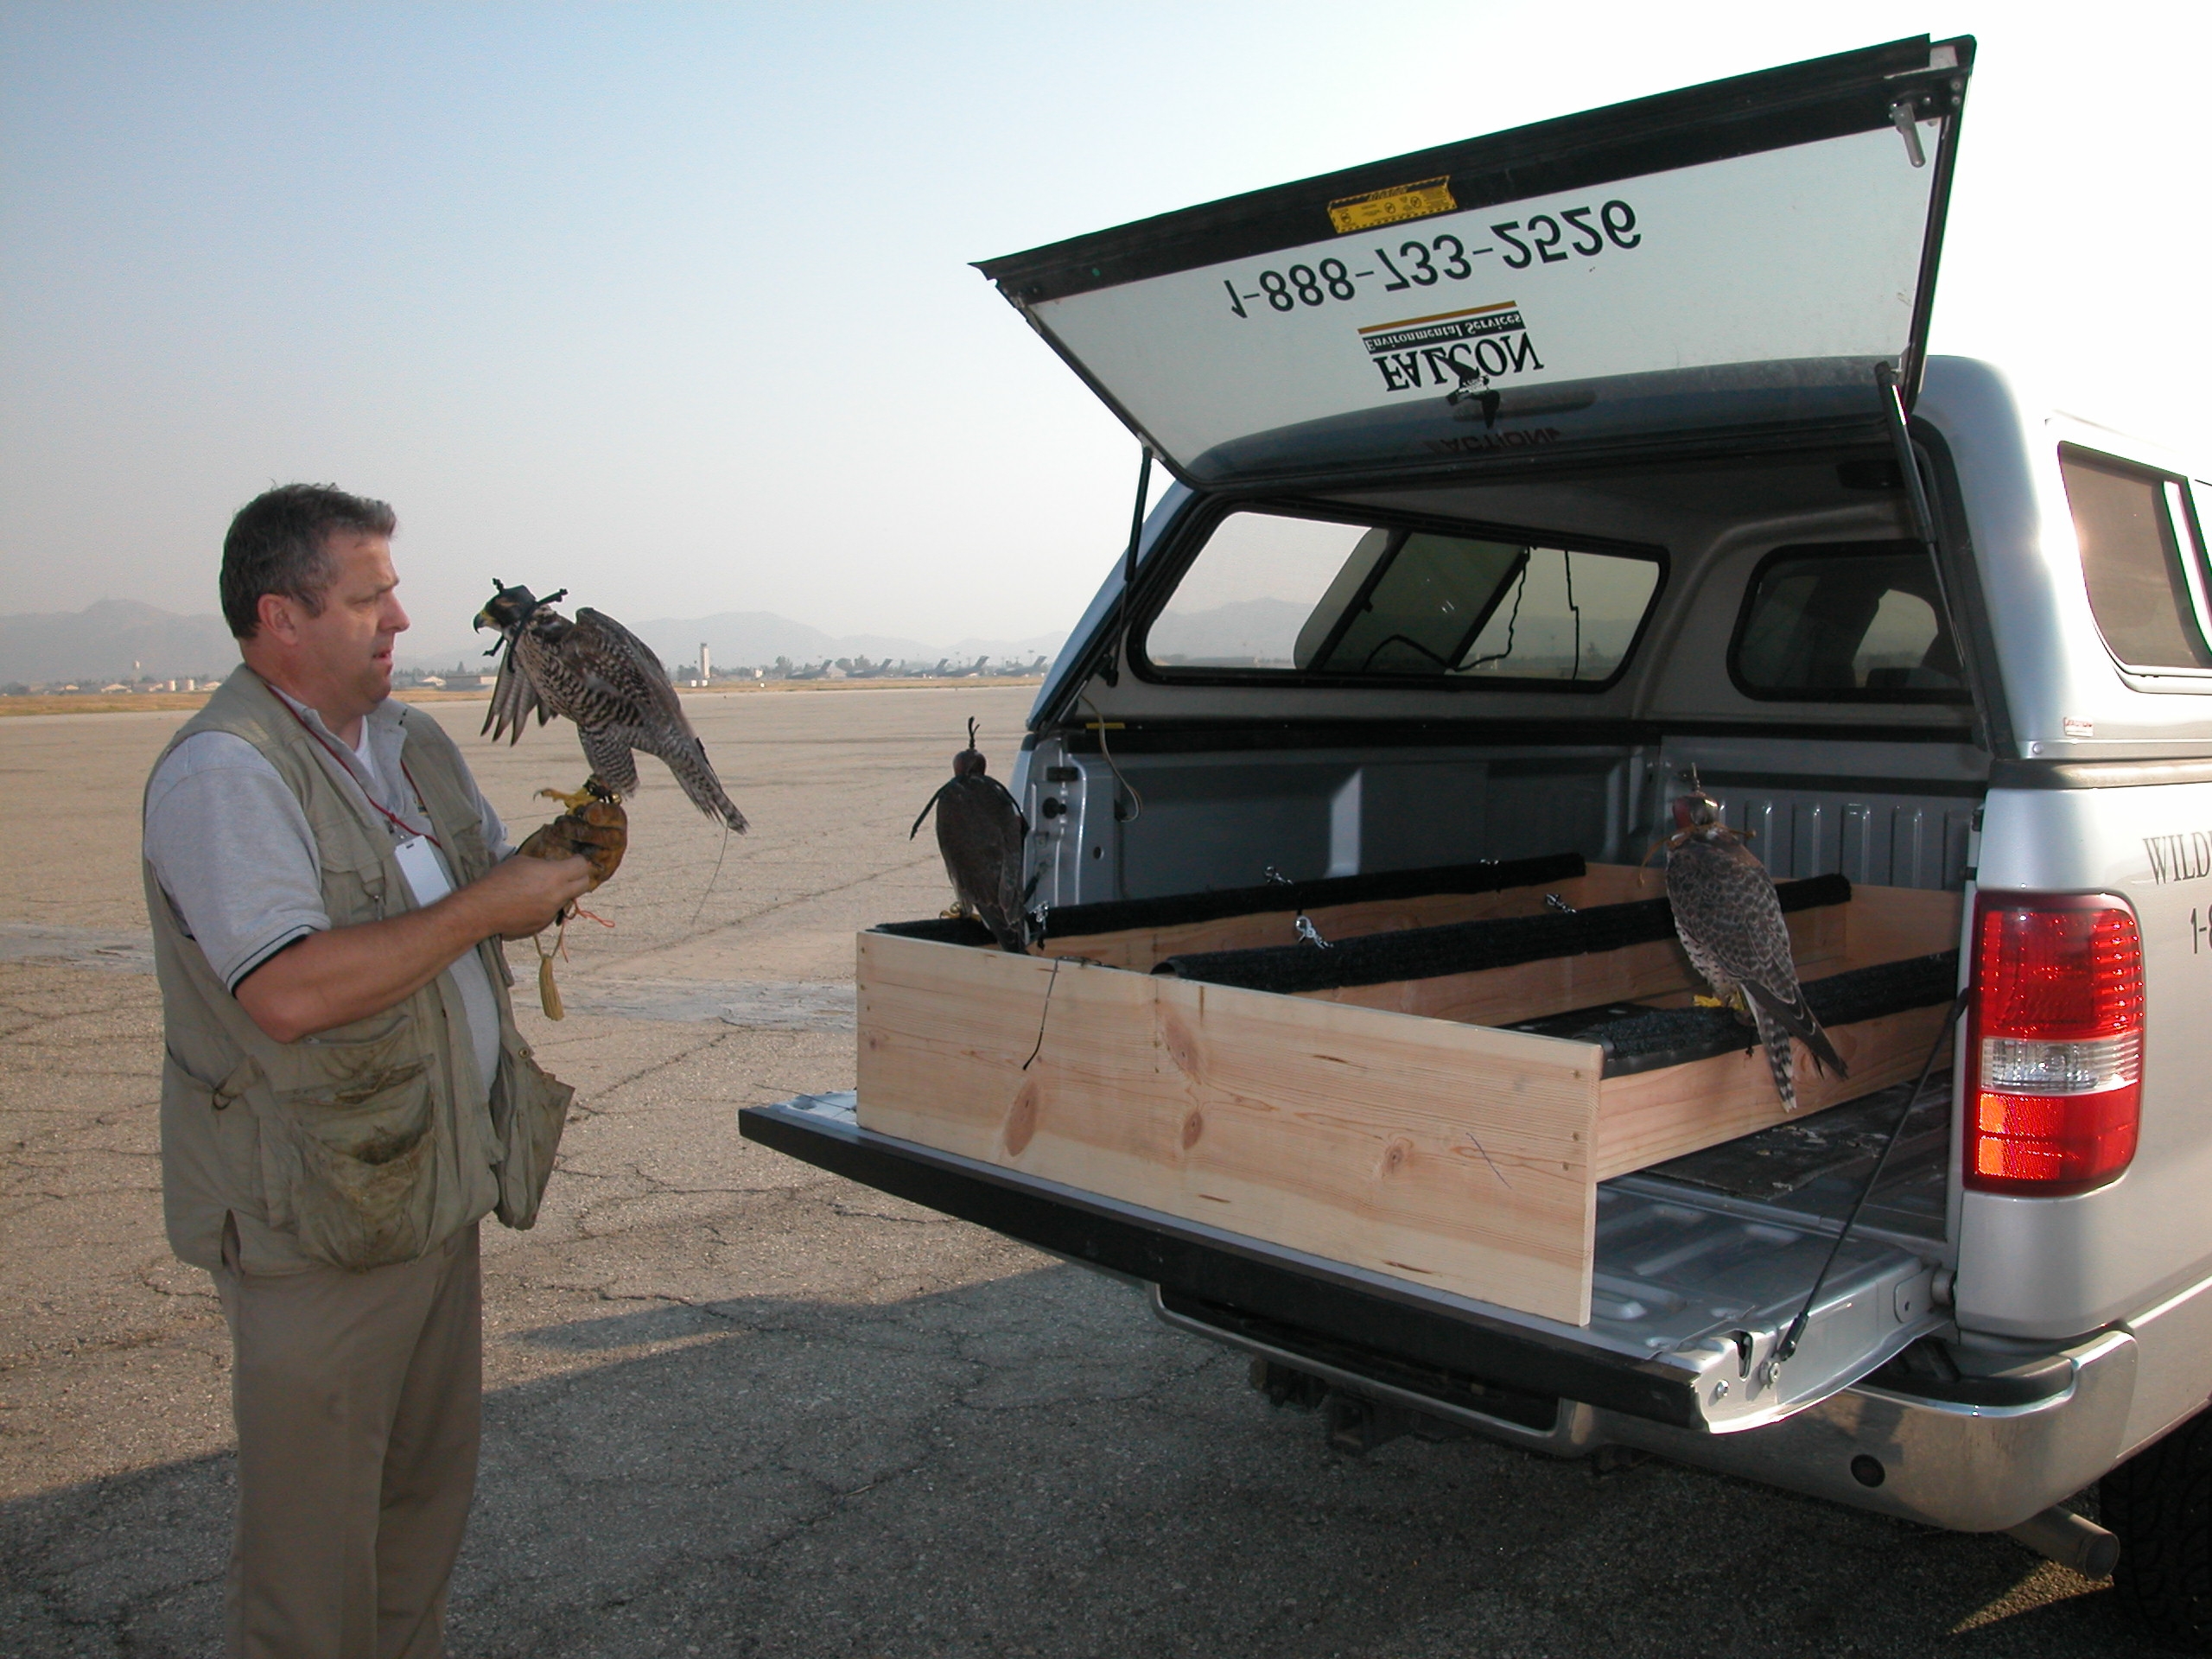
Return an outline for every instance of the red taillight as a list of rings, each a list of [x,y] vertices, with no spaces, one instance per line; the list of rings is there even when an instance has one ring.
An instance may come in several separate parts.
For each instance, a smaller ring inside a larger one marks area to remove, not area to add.
[[[2083,1192],[2116,1178],[2132,1160],[2137,1144],[2144,997],[2141,943],[2133,912],[2103,898],[1984,893],[1977,906],[1964,1179],[1968,1188],[2016,1196],[2056,1196]]]

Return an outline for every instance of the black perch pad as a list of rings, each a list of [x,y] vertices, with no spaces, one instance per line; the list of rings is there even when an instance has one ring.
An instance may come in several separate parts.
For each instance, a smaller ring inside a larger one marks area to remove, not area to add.
[[[1517,1023],[1508,1028],[1604,1046],[1605,1077],[1630,1075],[1748,1049],[1758,1041],[1752,1027],[1726,1008],[1691,1007],[1662,1009],[1629,1003],[1601,1006]],[[1808,1003],[1824,1027],[1838,1027],[1951,1001],[1956,991],[1960,957],[1955,950],[1852,970],[1803,984]]]
[[[1561,882],[1586,874],[1586,865],[1580,854],[1568,853],[1507,861],[1491,861],[1264,885],[1146,899],[1054,907],[1047,912],[1045,933],[1049,939],[1192,924],[1241,916],[1436,895],[1485,893],[1517,887]]]
[[[1324,949],[1308,944],[1169,957],[1153,971],[1209,982],[1287,994],[1439,977],[1675,938],[1671,908],[1664,897],[1570,912],[1488,919],[1345,938]],[[1786,912],[1849,902],[1852,887],[1840,874],[1778,884],[1781,908]]]
[[[937,918],[877,925],[870,931],[898,937],[983,948],[995,948],[995,942],[987,925],[973,917]]]
[[[1580,854],[1565,853],[1515,861],[1482,862],[1211,891],[1157,898],[1054,907],[1046,912],[1045,938],[1063,938],[1190,924],[1236,917],[1435,895],[1481,893],[1568,880],[1586,874],[1586,863]],[[989,947],[994,942],[987,928],[972,918],[934,918],[879,925],[874,931],[934,942]]]

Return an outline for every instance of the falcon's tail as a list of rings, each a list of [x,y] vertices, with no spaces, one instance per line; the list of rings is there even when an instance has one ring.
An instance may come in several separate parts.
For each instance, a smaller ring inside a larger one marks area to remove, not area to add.
[[[1817,1069],[1847,1077],[1848,1071],[1809,1007],[1801,988],[1793,988],[1794,995],[1786,1001],[1768,988],[1746,981],[1742,987],[1769,1054],[1770,1065],[1785,1110],[1795,1112],[1794,1060],[1789,1046],[1792,1037],[1804,1043]]]
[[[1764,1005],[1755,1001],[1752,1005],[1755,1023],[1765,1049],[1773,1080],[1785,1113],[1796,1113],[1797,1107],[1794,1082],[1794,1059],[1790,1034],[1769,1012]]]
[[[718,820],[737,833],[745,833],[748,826],[744,814],[728,797],[702,745],[695,739],[687,746],[678,746],[677,753],[661,755],[690,800],[707,817]]]

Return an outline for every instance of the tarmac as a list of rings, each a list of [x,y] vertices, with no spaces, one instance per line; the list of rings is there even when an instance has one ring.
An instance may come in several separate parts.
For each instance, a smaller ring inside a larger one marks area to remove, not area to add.
[[[486,1433],[477,1505],[454,1592],[450,1645],[458,1656],[1359,1656],[1363,1659],[1626,1659],[1641,1655],[2098,1656],[2150,1650],[2095,1586],[2000,1537],[1947,1535],[1654,1461],[1604,1472],[1481,1442],[1400,1440],[1360,1459],[1329,1450],[1316,1421],[1254,1394],[1235,1355],[1160,1327],[1128,1289],[979,1230],[826,1175],[740,1140],[738,1107],[853,1085],[852,934],[875,921],[936,913],[950,899],[931,836],[906,832],[976,715],[995,772],[1010,772],[1030,689],[964,687],[695,699],[694,718],[753,832],[726,842],[649,760],[625,868],[569,932],[562,1024],[523,1013],[540,1058],[581,1091],[543,1219],[527,1234],[486,1224]],[[20,716],[0,725],[0,1653],[180,1656],[217,1653],[232,1477],[226,1337],[207,1277],[170,1257],[161,1229],[156,1116],[161,1028],[137,867],[142,780],[182,713]],[[435,705],[517,835],[549,813],[532,791],[582,780],[579,752],[558,726],[496,749],[475,734],[481,704]],[[512,948],[524,993],[535,973],[528,944]]]

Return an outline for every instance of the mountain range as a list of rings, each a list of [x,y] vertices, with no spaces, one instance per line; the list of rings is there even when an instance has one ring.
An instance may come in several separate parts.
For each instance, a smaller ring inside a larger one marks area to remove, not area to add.
[[[212,614],[180,615],[135,601],[104,600],[76,613],[0,614],[0,682],[44,683],[77,679],[105,681],[138,677],[214,678],[227,673],[238,659],[235,641],[220,617]]]
[[[1065,639],[1065,631],[1017,639],[965,639],[949,644],[926,642],[906,637],[861,634],[836,636],[769,612],[726,612],[695,620],[658,619],[630,626],[671,669],[680,664],[696,664],[699,644],[707,644],[715,667],[767,666],[783,656],[797,665],[845,657],[932,664],[944,657],[958,662],[988,655],[995,661],[1026,661],[1039,653],[1050,659]]]
[[[220,617],[209,613],[181,615],[134,601],[105,600],[78,612],[0,615],[0,683],[125,679],[138,677],[215,678],[227,672],[238,658],[235,643]],[[699,643],[708,644],[714,667],[770,666],[780,656],[797,664],[858,657],[933,664],[943,657],[965,662],[984,655],[1000,662],[1054,655],[1065,634],[1040,634],[1016,639],[965,639],[948,644],[873,634],[836,635],[769,612],[728,612],[698,619],[658,619],[632,626],[671,669],[696,663]],[[402,668],[486,667],[481,643],[426,641],[412,651],[410,636],[402,636],[397,658]]]

